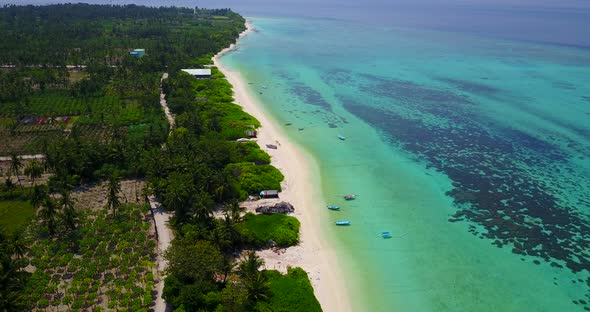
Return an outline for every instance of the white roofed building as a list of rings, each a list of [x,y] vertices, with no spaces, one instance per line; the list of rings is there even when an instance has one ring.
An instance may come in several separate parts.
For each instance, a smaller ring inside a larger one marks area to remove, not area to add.
[[[187,73],[198,78],[211,78],[211,69],[209,68],[205,68],[207,69],[181,69],[182,71]]]

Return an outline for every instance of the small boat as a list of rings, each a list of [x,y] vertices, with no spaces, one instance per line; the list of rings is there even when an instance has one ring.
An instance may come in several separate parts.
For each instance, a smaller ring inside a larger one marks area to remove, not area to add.
[[[300,131],[304,130],[304,128],[302,127],[297,129]]]
[[[272,149],[277,149],[278,147],[276,145],[270,144],[266,144],[266,147]]]
[[[331,210],[340,210],[340,207],[339,206],[329,205],[326,207]]]
[[[346,226],[351,225],[351,222],[348,220],[345,220],[341,221],[336,221],[335,224],[339,226]]]
[[[355,194],[351,194],[344,196],[344,199],[347,200],[352,200],[356,199],[357,195]]]
[[[342,135],[338,135],[338,138],[343,141],[346,140],[346,139],[347,138]]]
[[[384,231],[386,232],[381,232],[381,236],[384,238],[392,238],[392,236],[390,232],[388,231]]]

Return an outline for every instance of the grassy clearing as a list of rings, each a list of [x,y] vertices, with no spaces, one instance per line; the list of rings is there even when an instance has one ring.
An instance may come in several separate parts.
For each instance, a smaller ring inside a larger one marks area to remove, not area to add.
[[[244,216],[244,222],[238,225],[238,229],[245,239],[248,244],[256,248],[267,246],[269,241],[271,239],[279,246],[286,247],[298,244],[299,240],[299,233],[300,223],[296,218],[282,214],[262,215],[256,215],[249,213]]]
[[[10,232],[24,230],[29,223],[31,219],[34,215],[34,209],[28,202],[24,201],[10,200],[5,201],[0,201],[0,228],[3,228]]]
[[[84,310],[97,311],[115,310],[120,311],[146,311],[153,303],[155,260],[155,240],[149,214],[146,205],[127,205],[120,208],[116,218],[104,210],[89,211],[75,233],[60,239],[43,238],[42,232],[33,243],[28,256],[36,270],[28,281],[25,292],[33,310],[41,310],[80,311]]]
[[[87,73],[81,70],[70,70],[69,73],[69,79],[70,83],[75,83],[83,79],[88,77]]]

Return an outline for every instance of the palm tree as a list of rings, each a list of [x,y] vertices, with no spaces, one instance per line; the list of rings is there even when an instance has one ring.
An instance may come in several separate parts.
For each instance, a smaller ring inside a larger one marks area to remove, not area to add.
[[[22,289],[24,286],[24,281],[20,272],[20,267],[17,260],[16,262],[13,258],[11,254],[5,253],[1,250],[4,247],[0,247],[0,307],[0,311],[19,311],[24,310],[23,303],[24,296]]]
[[[164,206],[168,211],[172,210],[175,212],[176,222],[181,223],[185,222],[189,218],[190,198],[192,182],[190,176],[174,172],[167,178],[167,185],[164,192]]]
[[[253,302],[260,300],[268,299],[269,289],[270,291],[268,279],[264,272],[258,270],[264,265],[264,261],[256,255],[254,251],[249,251],[244,261],[239,266],[238,274],[248,293],[248,299]]]
[[[49,235],[52,236],[56,233],[56,218],[57,212],[56,206],[53,200],[48,196],[44,199],[43,204],[39,210],[39,215],[42,220],[46,225],[48,229]]]
[[[239,205],[239,201],[238,200],[234,200],[224,207],[225,216],[226,214],[231,220],[231,221],[235,223],[240,222],[241,218],[240,213],[241,209]]]
[[[16,155],[16,153],[12,153],[11,156],[11,169],[14,173],[16,176],[18,182],[20,185],[20,181],[19,174],[20,169],[23,165],[19,157],[19,156]]]
[[[228,251],[229,247],[231,247],[232,243],[219,223],[215,226],[215,227],[210,233],[209,239],[219,250],[224,252]]]
[[[226,284],[228,279],[232,272],[234,272],[236,265],[234,258],[230,255],[225,255],[224,254],[221,268],[224,275],[224,277],[222,283],[224,285]]]
[[[32,190],[30,194],[30,201],[34,208],[39,208],[44,201],[48,195],[47,190],[44,186],[40,185],[35,185]]]
[[[107,185],[107,204],[109,208],[113,210],[113,216],[116,216],[117,209],[118,209],[120,205],[120,201],[119,200],[118,195],[121,190],[120,181],[117,176],[113,173],[109,178]]]
[[[226,238],[230,241],[231,247],[235,247],[240,244],[241,239],[242,235],[236,227],[236,220],[240,220],[232,216],[227,212],[224,213],[224,218],[221,222],[220,228]]]
[[[24,173],[32,180],[33,185],[35,185],[35,183],[36,179],[41,177],[44,171],[44,165],[41,164],[37,159],[33,159],[28,165],[25,169]]]
[[[208,224],[212,219],[212,202],[208,194],[204,192],[199,192],[194,199],[195,200],[192,206],[193,213],[197,221],[198,221],[202,224]]]
[[[55,175],[55,180],[54,187],[57,192],[70,191],[73,189],[75,185],[75,181],[73,176],[69,174],[69,173],[64,169],[68,167],[64,165],[63,169],[58,170]]]
[[[25,243],[24,232],[22,231],[14,231],[12,235],[10,237],[10,249],[13,254],[16,255],[19,260],[23,258],[26,252],[27,248],[26,244]]]
[[[67,228],[71,230],[75,230],[76,226],[76,218],[77,214],[74,207],[74,200],[71,196],[70,192],[67,190],[62,190],[61,194],[60,205],[63,210],[63,214],[62,214],[64,222]]]

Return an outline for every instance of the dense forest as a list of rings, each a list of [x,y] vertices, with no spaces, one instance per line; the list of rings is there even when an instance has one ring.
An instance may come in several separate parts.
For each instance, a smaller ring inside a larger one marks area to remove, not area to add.
[[[235,41],[244,28],[244,18],[228,9],[153,8],[131,5],[122,6],[68,4],[43,6],[5,6],[0,9],[0,134],[3,142],[0,155],[9,155],[11,160],[1,167],[4,180],[0,190],[0,311],[15,311],[64,309],[70,311],[148,311],[154,304],[158,274],[154,262],[158,254],[145,195],[156,194],[165,209],[174,212],[172,222],[175,238],[164,255],[168,262],[163,298],[177,311],[321,311],[305,272],[299,268],[290,269],[288,275],[262,270],[263,262],[252,250],[275,244],[286,247],[297,244],[299,239],[299,222],[291,216],[244,214],[238,202],[265,189],[280,189],[283,175],[270,164],[270,157],[253,142],[241,143],[235,141],[260,124],[233,102],[231,86],[220,71],[213,67],[211,79],[196,79],[178,69],[192,67],[200,68],[211,63],[212,56]],[[160,87],[176,119],[175,128],[169,128],[160,105]],[[18,156],[27,153],[40,153],[42,158],[31,160]],[[138,48],[145,49],[145,55],[133,56],[128,52]],[[94,190],[101,195],[81,196]]]

